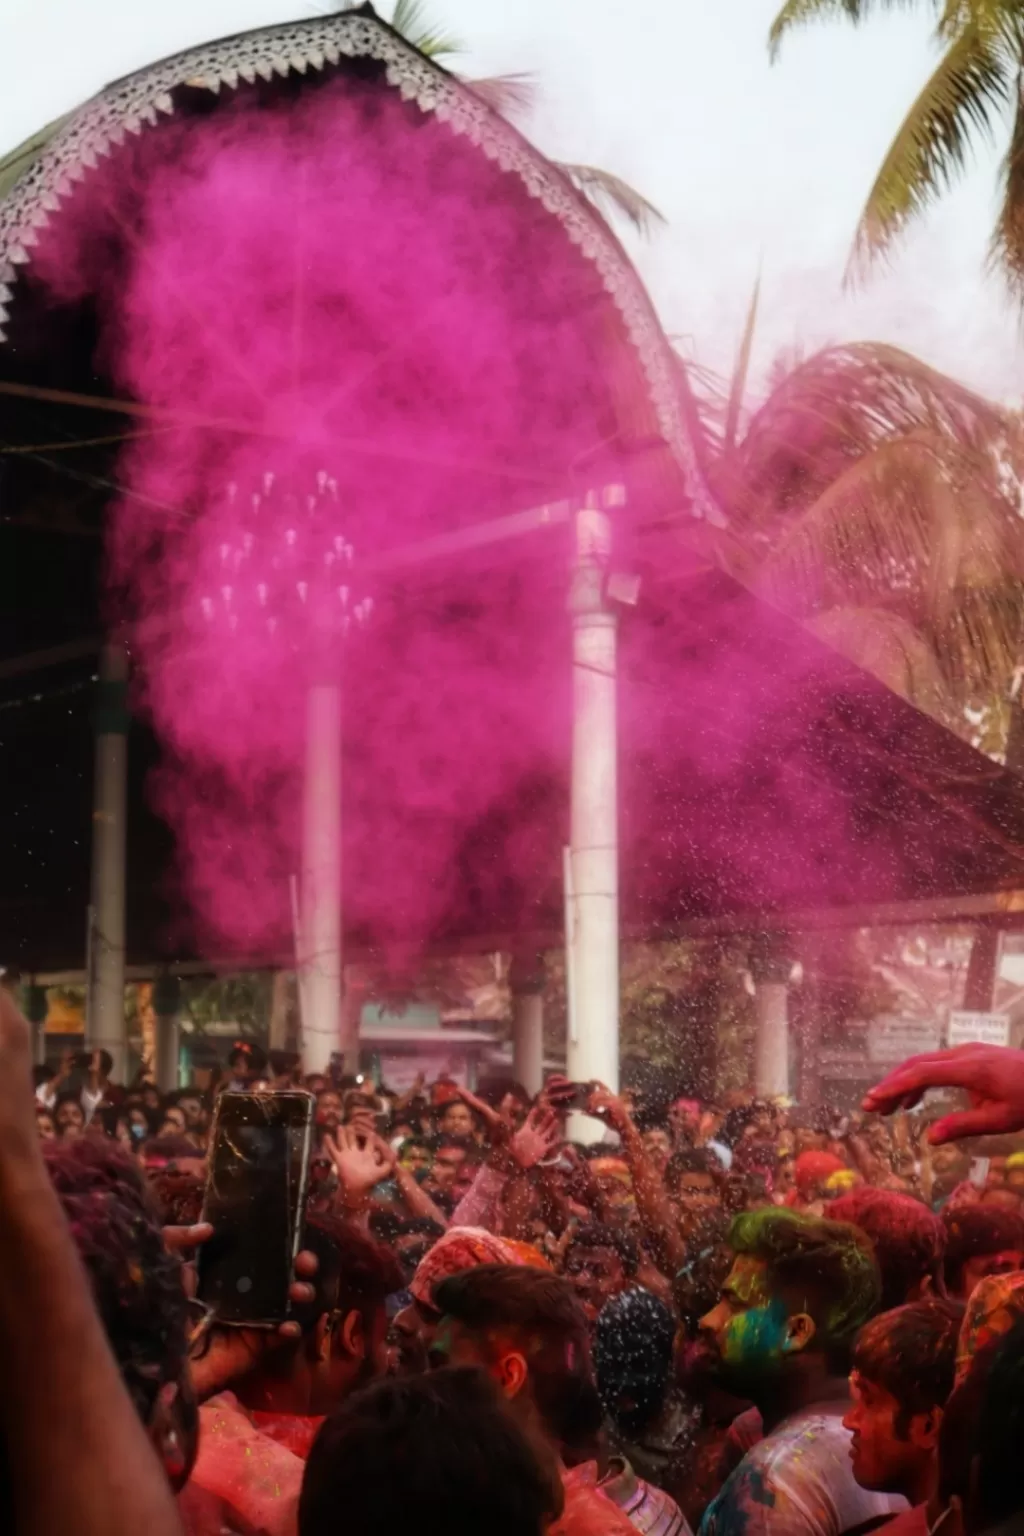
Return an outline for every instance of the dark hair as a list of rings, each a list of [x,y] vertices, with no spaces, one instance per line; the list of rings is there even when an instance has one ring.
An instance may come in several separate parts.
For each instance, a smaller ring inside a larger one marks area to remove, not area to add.
[[[204,1108],[209,1108],[209,1099],[207,1094],[199,1088],[194,1086],[185,1086],[177,1089],[166,1095],[164,1101],[165,1107],[180,1105],[183,1100],[192,1099],[199,1101]]]
[[[639,1268],[640,1256],[638,1246],[634,1238],[627,1232],[607,1226],[594,1223],[579,1227],[573,1235],[569,1245],[570,1249],[575,1247],[592,1248],[608,1248],[614,1250],[619,1256],[625,1275],[629,1278],[635,1277]]]
[[[162,1158],[172,1161],[179,1159],[203,1159],[204,1155],[203,1151],[181,1134],[169,1134],[148,1139],[142,1144],[142,1157]]]
[[[260,1046],[252,1042],[246,1041],[236,1041],[228,1055],[227,1061],[229,1068],[241,1058],[250,1066],[255,1074],[259,1075],[266,1071],[268,1063],[266,1054]]]
[[[434,1139],[433,1148],[435,1153],[440,1150],[455,1149],[466,1152],[466,1161],[472,1163],[478,1163],[484,1160],[486,1153],[469,1138],[456,1135],[452,1133],[442,1132]]]
[[[631,1438],[640,1435],[664,1405],[674,1357],[675,1319],[666,1304],[640,1287],[613,1296],[602,1308],[595,1326],[593,1354],[598,1390],[603,1406],[615,1428]]]
[[[1021,1479],[1021,1448],[1024,1443],[1024,1321],[1018,1321],[995,1346],[981,1402],[976,1443],[978,1457],[975,1484],[975,1506],[971,1511],[971,1524],[975,1529],[986,1530],[1003,1524],[1024,1509],[1024,1486]]]
[[[561,1513],[561,1491],[555,1469],[543,1467],[537,1451],[484,1373],[470,1369],[446,1369],[407,1379],[386,1379],[348,1398],[324,1423],[309,1453],[298,1510],[298,1536],[338,1536],[344,1528],[368,1536],[392,1536],[412,1523],[449,1536],[540,1536],[548,1521]]]
[[[1024,1250],[1024,1216],[995,1206],[966,1205],[944,1210],[942,1218],[946,1233],[945,1274],[946,1283],[953,1290],[958,1289],[962,1281],[964,1267],[971,1259],[997,1253],[1004,1250]]]
[[[765,1208],[737,1215],[730,1229],[729,1241],[734,1253],[749,1255],[766,1262],[770,1288],[799,1297],[802,1308],[813,1317],[831,1368],[837,1372],[848,1368],[849,1347],[857,1331],[876,1311],[880,1294],[880,1275],[867,1237],[854,1226],[777,1208]]]
[[[548,1433],[561,1444],[571,1444],[597,1431],[602,1416],[591,1372],[587,1321],[569,1282],[544,1270],[523,1265],[481,1265],[444,1279],[434,1288],[433,1303],[442,1314],[453,1318],[478,1338],[489,1343],[499,1335],[514,1342],[528,1360],[531,1394]],[[589,1419],[582,1409],[589,1401],[595,1413]]]
[[[91,1284],[95,1304],[123,1378],[141,1419],[148,1423],[162,1385],[181,1381],[185,1371],[187,1347],[187,1306],[181,1263],[165,1248],[159,1219],[139,1170],[117,1145],[103,1138],[85,1137],[69,1143],[44,1143],[43,1154]]]
[[[953,1389],[958,1338],[965,1308],[943,1298],[929,1298],[885,1312],[868,1322],[857,1337],[852,1358],[853,1369],[892,1395],[900,1406],[895,1426],[898,1435],[905,1438],[911,1417],[945,1405]]]
[[[70,1088],[59,1091],[55,1096],[51,1111],[54,1116],[62,1105],[73,1102],[84,1113],[80,1092]]]
[[[485,1077],[480,1080],[475,1091],[476,1097],[492,1108],[498,1109],[506,1095],[510,1095],[521,1105],[528,1108],[532,1103],[533,1097],[521,1083],[512,1078],[496,1077]]]
[[[942,1220],[919,1201],[905,1194],[863,1185],[837,1198],[829,1206],[829,1218],[858,1226],[871,1239],[880,1271],[882,1287],[881,1307],[885,1312],[904,1305],[925,1279],[930,1278],[937,1287],[942,1286],[942,1264],[946,1246],[946,1232]]]

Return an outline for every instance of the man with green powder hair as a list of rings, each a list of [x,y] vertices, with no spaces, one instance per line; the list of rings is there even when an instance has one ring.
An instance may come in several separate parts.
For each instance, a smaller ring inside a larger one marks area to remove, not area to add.
[[[852,1226],[773,1207],[740,1214],[729,1232],[734,1261],[716,1307],[701,1320],[701,1332],[724,1386],[754,1402],[762,1418],[764,1437],[749,1450],[705,1513],[700,1536],[835,1536],[905,1507],[902,1500],[861,1489],[852,1475],[849,1434],[841,1422],[848,1405],[850,1350],[859,1328],[877,1311],[881,1278],[868,1238]]]

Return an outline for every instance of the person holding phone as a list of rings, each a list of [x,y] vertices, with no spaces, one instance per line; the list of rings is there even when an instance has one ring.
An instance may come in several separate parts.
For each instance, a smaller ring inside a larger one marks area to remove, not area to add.
[[[306,1458],[325,1416],[387,1369],[385,1298],[402,1288],[404,1278],[392,1253],[338,1217],[319,1216],[307,1222],[303,1236],[304,1254],[317,1262],[309,1299],[293,1307],[289,1336],[264,1329],[213,1324],[193,1365],[193,1376],[201,1399],[199,1452],[191,1479],[192,1488],[224,1504],[243,1529],[291,1530]],[[231,1394],[207,1396],[229,1385]]]

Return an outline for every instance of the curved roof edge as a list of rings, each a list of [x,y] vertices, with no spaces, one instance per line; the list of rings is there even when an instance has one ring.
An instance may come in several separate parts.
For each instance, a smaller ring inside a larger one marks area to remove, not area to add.
[[[615,236],[560,169],[548,162],[515,128],[454,77],[426,57],[365,6],[359,10],[267,27],[194,47],[123,78],[29,140],[0,163],[0,345],[18,267],[29,263],[38,232],[98,161],[126,138],[175,110],[171,91],[185,84],[218,92],[224,87],[338,65],[342,59],[369,58],[383,64],[388,83],[404,97],[469,139],[500,169],[517,176],[526,188],[561,224],[567,236],[598,271],[604,287],[619,312],[644,376],[659,430],[685,480],[695,516],[716,519],[715,503],[698,465],[688,431],[675,372],[676,360],[643,284]]]

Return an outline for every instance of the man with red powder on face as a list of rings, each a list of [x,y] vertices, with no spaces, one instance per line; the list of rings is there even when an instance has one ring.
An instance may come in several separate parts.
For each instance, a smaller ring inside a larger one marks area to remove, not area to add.
[[[212,1529],[200,1497],[203,1493],[229,1515],[229,1526],[284,1535],[293,1529],[306,1457],[326,1413],[387,1368],[385,1298],[401,1287],[402,1277],[393,1256],[354,1227],[333,1217],[317,1216],[305,1226],[304,1249],[317,1260],[312,1299],[293,1305],[295,1336],[285,1338],[253,1328],[212,1328],[208,1351],[193,1362],[193,1379],[201,1399],[227,1382],[232,1391],[207,1399],[200,1412],[199,1452],[182,1506],[192,1531],[206,1533]]]
[[[854,1351],[850,1383],[852,1402],[842,1422],[852,1436],[850,1452],[854,1478],[863,1489],[903,1496],[912,1507],[887,1523],[887,1536],[927,1536],[927,1502],[932,1490],[935,1456],[944,1408],[953,1388],[957,1345],[964,1308],[946,1300],[931,1299],[908,1304],[874,1318],[859,1334]]]

